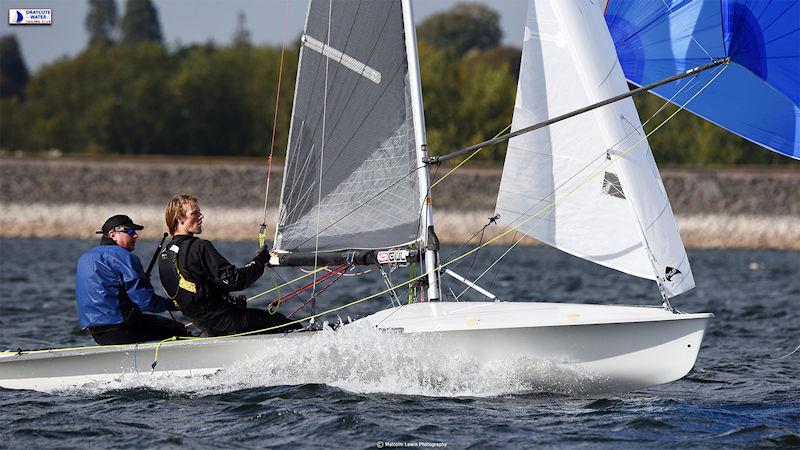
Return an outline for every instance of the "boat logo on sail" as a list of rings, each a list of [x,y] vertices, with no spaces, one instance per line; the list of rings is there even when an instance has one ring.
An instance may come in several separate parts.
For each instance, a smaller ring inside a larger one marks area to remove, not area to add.
[[[8,21],[9,25],[52,25],[52,9],[46,8],[27,9],[11,8],[8,11]]]
[[[672,278],[682,273],[682,272],[675,268],[674,268],[667,266],[665,270],[665,279],[668,281],[672,281]]]

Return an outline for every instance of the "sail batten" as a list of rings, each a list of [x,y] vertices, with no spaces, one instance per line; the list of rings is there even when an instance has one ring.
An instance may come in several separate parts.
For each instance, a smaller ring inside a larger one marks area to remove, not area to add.
[[[419,191],[416,172],[415,133],[412,115],[401,2],[391,0],[332,2],[325,0],[312,0],[310,5],[303,37],[291,123],[286,168],[274,248],[280,252],[335,251],[353,249],[380,249],[408,245],[418,240],[420,233]]]
[[[496,209],[501,221],[536,239],[581,258],[630,274],[658,281],[669,297],[693,288],[693,278],[668,200],[632,100],[628,98],[511,139],[509,143]],[[626,92],[627,86],[600,9],[591,1],[530,0],[519,83],[512,127],[517,130]]]

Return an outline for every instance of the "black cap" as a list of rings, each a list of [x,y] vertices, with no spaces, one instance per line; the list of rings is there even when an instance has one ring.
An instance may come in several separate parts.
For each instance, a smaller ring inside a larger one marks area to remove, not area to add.
[[[131,228],[135,230],[141,230],[145,227],[134,223],[130,217],[126,215],[114,215],[105,221],[105,222],[100,230],[96,231],[96,234],[101,234],[106,235],[112,230],[117,227],[123,226],[124,227]]]

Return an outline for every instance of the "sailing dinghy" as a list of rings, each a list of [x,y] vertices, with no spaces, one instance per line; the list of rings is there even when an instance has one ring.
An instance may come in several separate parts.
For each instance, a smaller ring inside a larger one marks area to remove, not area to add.
[[[466,355],[480,364],[522,359],[546,361],[571,367],[587,376],[563,389],[575,393],[604,393],[639,389],[679,379],[692,369],[712,313],[686,314],[671,308],[669,299],[694,287],[693,274],[677,230],[671,208],[630,97],[523,135],[532,125],[629,91],[601,7],[591,1],[531,0],[526,23],[522,66],[509,149],[497,202],[497,212],[509,231],[519,231],[570,254],[632,275],[654,280],[662,294],[663,306],[628,306],[512,301],[451,302],[441,297],[440,272],[464,279],[447,267],[453,261],[439,261],[430,197],[427,151],[416,44],[410,1],[310,1],[302,44],[272,264],[280,266],[322,266],[332,264],[399,265],[421,260],[425,269],[421,276],[350,304],[374,298],[421,279],[425,286],[416,301],[377,312],[354,323],[402,336],[436,335],[440,351]],[[242,336],[116,346],[10,352],[0,355],[0,386],[7,388],[49,390],[113,381],[126,376],[197,376],[236,369],[237,364],[264,356],[268,347],[311,337],[315,333],[287,333],[283,335]],[[492,298],[472,280],[463,282]]]

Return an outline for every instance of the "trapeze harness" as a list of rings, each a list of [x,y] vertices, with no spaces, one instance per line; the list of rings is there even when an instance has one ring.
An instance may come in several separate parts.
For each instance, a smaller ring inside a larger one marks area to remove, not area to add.
[[[163,286],[168,297],[176,308],[183,310],[197,305],[207,298],[208,291],[202,283],[198,283],[185,277],[180,268],[187,267],[187,260],[190,248],[199,239],[195,237],[189,237],[176,244],[174,239],[165,247],[160,256],[159,272]]]

